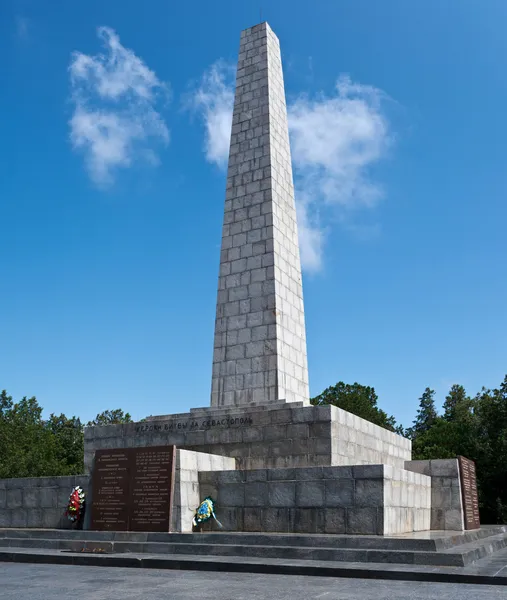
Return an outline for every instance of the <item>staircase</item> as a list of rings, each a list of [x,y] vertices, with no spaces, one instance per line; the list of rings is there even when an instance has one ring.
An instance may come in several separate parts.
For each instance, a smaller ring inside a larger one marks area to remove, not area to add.
[[[27,549],[37,550],[38,562],[42,562],[43,550],[54,553],[80,554],[129,555],[171,558],[178,560],[222,560],[227,557],[237,562],[259,559],[283,559],[285,564],[295,561],[315,561],[329,563],[366,563],[408,565],[427,565],[443,567],[464,567],[507,547],[507,526],[486,526],[478,530],[454,535],[444,532],[420,533],[421,537],[409,536],[395,537],[301,534],[231,533],[198,533],[190,534],[114,532],[28,529],[0,529],[0,560],[15,560],[7,557]]]

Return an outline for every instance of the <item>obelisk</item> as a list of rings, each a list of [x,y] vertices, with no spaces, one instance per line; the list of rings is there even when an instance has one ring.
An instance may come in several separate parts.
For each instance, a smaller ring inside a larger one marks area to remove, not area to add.
[[[228,167],[215,328],[211,402],[212,407],[289,402],[309,403],[307,356],[301,270],[287,115],[279,40],[266,22],[241,32]]]

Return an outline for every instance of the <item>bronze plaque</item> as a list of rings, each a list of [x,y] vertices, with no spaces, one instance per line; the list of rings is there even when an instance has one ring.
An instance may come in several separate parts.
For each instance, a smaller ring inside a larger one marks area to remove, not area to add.
[[[92,529],[99,530],[105,530],[124,531],[128,530],[130,463],[128,449],[112,449],[110,450],[98,450],[95,455],[95,461],[93,474],[92,525]]]
[[[106,449],[96,450],[92,485],[93,489],[91,527],[94,530],[131,531],[152,531],[168,532],[170,528],[173,496],[176,446],[160,446],[156,447]]]
[[[174,458],[173,459],[174,445],[165,447],[153,447],[137,448],[132,458],[130,495],[131,503],[129,530],[134,531],[169,531],[172,502]]]
[[[480,529],[480,521],[477,487],[475,464],[473,461],[462,456],[458,456],[464,514],[464,525],[466,530],[475,529]]]

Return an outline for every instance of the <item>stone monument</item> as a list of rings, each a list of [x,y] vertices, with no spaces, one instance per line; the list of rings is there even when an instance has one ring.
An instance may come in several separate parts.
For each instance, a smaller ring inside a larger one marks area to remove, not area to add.
[[[309,403],[308,374],[301,271],[287,115],[279,41],[267,23],[263,23],[241,33],[230,147],[222,237],[215,331],[211,402],[212,407],[267,403],[277,401]]]
[[[309,402],[306,344],[300,260],[287,119],[279,41],[267,23],[261,23],[241,33],[226,190],[214,341],[211,405],[185,414],[150,417],[143,423],[87,429],[85,433],[85,467],[92,471],[96,449],[105,448],[175,445],[185,460],[200,465],[198,455],[217,456],[234,460],[234,469],[220,470],[219,466],[198,471],[191,488],[180,494],[180,514],[187,514],[183,499],[208,493],[217,499],[222,522],[228,530],[364,533],[382,534],[430,528],[430,477],[403,469],[412,456],[410,441],[333,406],[313,407]],[[179,477],[180,489],[187,484]]]
[[[300,259],[286,111],[279,41],[267,23],[261,23],[241,33],[224,214],[214,344],[211,407],[191,409],[189,413],[148,417],[141,423],[85,428],[85,475],[68,478],[46,478],[8,483],[12,502],[0,511],[0,523],[6,526],[61,527],[62,511],[55,507],[70,485],[81,485],[88,495],[92,518],[84,527],[191,532],[194,509],[207,494],[213,497],[225,531],[389,535],[433,529],[463,530],[479,526],[473,465],[465,460],[411,461],[411,441],[336,407],[310,405]],[[31,508],[40,495],[42,504],[36,513]]]

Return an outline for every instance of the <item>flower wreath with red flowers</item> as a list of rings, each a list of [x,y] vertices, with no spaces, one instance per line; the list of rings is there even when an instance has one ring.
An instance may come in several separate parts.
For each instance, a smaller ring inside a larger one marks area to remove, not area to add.
[[[72,491],[69,497],[67,508],[65,513],[69,520],[74,523],[79,521],[84,511],[85,498],[85,494],[80,486],[76,486]]]

